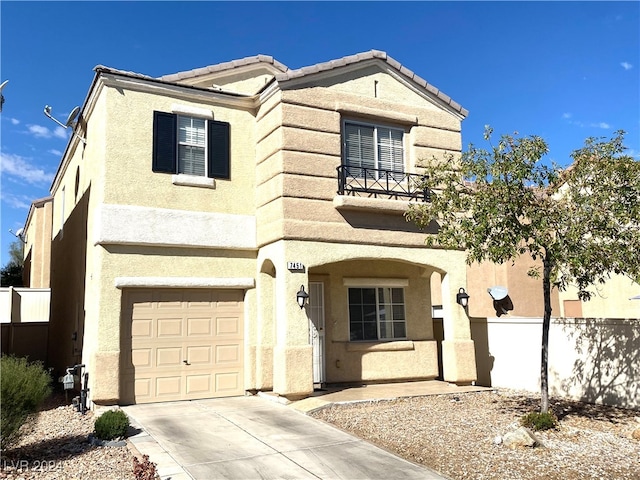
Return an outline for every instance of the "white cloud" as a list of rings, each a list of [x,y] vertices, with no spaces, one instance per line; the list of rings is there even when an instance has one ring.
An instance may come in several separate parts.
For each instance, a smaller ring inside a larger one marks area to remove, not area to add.
[[[59,150],[55,149],[51,149],[47,152],[55,156],[61,156],[62,154],[63,153]]]
[[[49,138],[52,136],[52,132],[46,127],[38,125],[27,125],[28,131],[37,138]]]
[[[573,117],[571,113],[563,113],[562,117],[568,124],[583,128],[587,127],[603,129],[607,130],[613,128],[610,124],[606,122],[596,122],[586,123],[580,120],[576,120],[571,117]]]
[[[58,126],[53,130],[51,130],[45,126],[29,124],[27,127],[29,132],[37,138],[50,138],[55,137],[65,139],[67,138],[66,130],[62,127]]]
[[[0,153],[0,172],[5,175],[26,183],[34,185],[50,183],[52,181],[54,174],[46,172],[42,169],[32,164],[26,159],[18,155]]]
[[[65,128],[59,126],[53,131],[54,136],[59,137],[57,138],[67,139],[67,133]]]
[[[5,187],[0,195],[0,199],[5,203],[9,205],[14,208],[25,209],[29,209],[31,205],[32,199],[25,195],[16,195],[7,192]]]
[[[620,64],[625,70],[629,70],[633,68],[633,65],[625,61],[623,62],[620,63]]]
[[[10,118],[11,123],[14,125],[18,125],[20,122],[19,120],[14,118]]]

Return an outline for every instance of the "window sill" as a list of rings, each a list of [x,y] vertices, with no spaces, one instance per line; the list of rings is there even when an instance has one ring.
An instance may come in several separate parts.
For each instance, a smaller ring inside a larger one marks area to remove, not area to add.
[[[215,179],[210,178],[206,177],[189,175],[181,174],[172,175],[172,184],[180,186],[188,186],[215,189]]]
[[[405,214],[409,206],[409,201],[404,201],[385,199],[362,197],[358,197],[343,195],[336,195],[333,200],[334,208],[348,210],[373,210],[383,213],[399,215]]]
[[[414,350],[414,342],[410,340],[402,340],[404,341],[372,342],[347,342],[346,349],[349,352],[364,352],[387,351],[401,351]]]

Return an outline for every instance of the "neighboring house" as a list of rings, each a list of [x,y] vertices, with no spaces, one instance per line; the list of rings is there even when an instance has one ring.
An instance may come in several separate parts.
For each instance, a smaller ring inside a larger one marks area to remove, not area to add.
[[[2,353],[28,357],[30,361],[40,361],[47,363],[48,325],[51,293],[49,288],[52,208],[52,198],[49,197],[33,201],[28,214],[24,230],[18,237],[23,244],[23,287],[0,288],[0,336]]]
[[[425,248],[425,234],[402,217],[409,202],[428,201],[428,193],[416,190],[420,159],[461,150],[461,123],[468,111],[382,51],[372,51],[295,70],[262,55],[157,78],[98,66],[50,191],[53,199],[52,233],[29,242],[51,241],[51,305],[49,362],[57,371],[82,362],[89,373],[90,400],[98,404],[137,403],[234,395],[267,389],[292,399],[308,396],[317,384],[403,381],[438,378],[465,385],[476,381],[475,356],[468,315],[455,301],[460,288],[468,288],[465,252]],[[435,274],[442,321],[436,333],[432,316],[432,278]]]
[[[26,227],[23,234],[24,248],[24,266],[23,275],[25,287],[34,288],[50,288],[50,280],[51,245],[52,227],[52,221],[53,197],[46,197],[32,202],[25,225]]]
[[[561,303],[561,312],[559,316],[566,317],[599,318],[640,318],[640,284],[627,276],[612,274],[610,279],[604,284],[595,285],[590,289],[594,294],[589,301],[581,301],[577,294],[577,288],[570,286],[566,291],[560,292],[559,296]]]

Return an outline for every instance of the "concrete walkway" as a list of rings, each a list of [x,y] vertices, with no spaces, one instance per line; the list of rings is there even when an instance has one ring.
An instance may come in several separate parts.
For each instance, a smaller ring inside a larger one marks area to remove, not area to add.
[[[354,436],[308,416],[303,413],[329,404],[441,393],[459,393],[482,389],[474,387],[457,387],[441,382],[414,382],[405,384],[374,385],[363,387],[332,389],[316,392],[315,396],[292,403],[278,397],[266,394],[251,396],[127,406],[122,407],[139,433],[129,437],[130,445],[141,455],[147,454],[157,467],[162,480],[267,479],[421,479],[425,480],[446,478],[430,470],[407,461]]]

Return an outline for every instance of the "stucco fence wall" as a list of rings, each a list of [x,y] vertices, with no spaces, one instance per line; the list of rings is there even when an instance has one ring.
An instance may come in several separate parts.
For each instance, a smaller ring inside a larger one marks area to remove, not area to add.
[[[640,319],[620,319],[571,318],[567,319],[551,319],[549,345],[549,395],[596,403],[631,408],[640,408]],[[540,392],[540,381],[542,318],[472,318],[471,323],[472,337],[475,342],[479,385]]]
[[[39,289],[4,287],[0,289],[0,324],[1,354],[12,354],[19,357],[28,357],[30,361],[38,361],[46,362],[47,354],[48,331],[50,310],[50,289]]]

